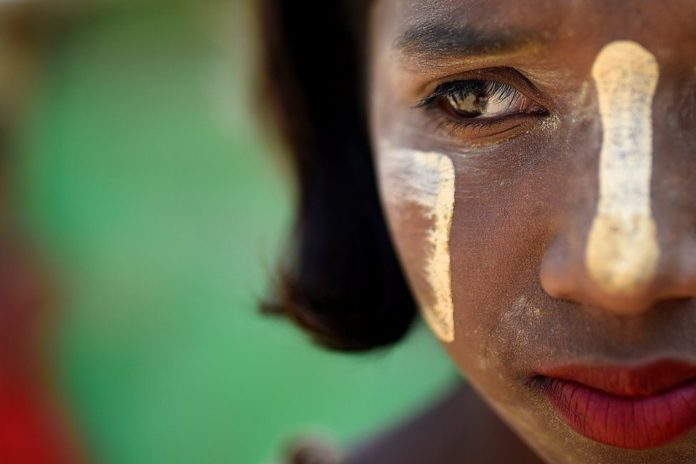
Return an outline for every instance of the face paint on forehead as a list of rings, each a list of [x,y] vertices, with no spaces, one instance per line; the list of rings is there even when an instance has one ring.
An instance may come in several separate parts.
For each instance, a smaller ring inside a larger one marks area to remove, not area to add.
[[[423,271],[430,295],[417,295],[426,321],[439,339],[445,342],[454,342],[454,317],[451,282],[451,263],[449,243],[454,206],[455,180],[454,166],[450,158],[442,154],[384,146],[380,152],[379,163],[382,195],[388,207],[398,210],[404,210],[410,207],[415,207],[421,210],[428,227],[423,244]]]
[[[634,293],[651,283],[656,268],[659,252],[656,236],[656,225],[651,212],[650,187],[652,168],[652,103],[659,76],[658,64],[654,55],[637,43],[629,41],[617,41],[606,45],[596,58],[592,72],[598,94],[603,133],[599,170],[599,200],[596,215],[589,234],[586,252],[586,265],[590,275],[605,291],[615,294]]]

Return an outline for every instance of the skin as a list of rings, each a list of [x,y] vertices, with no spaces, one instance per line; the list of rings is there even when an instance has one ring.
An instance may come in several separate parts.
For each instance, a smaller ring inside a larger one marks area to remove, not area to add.
[[[420,303],[425,319],[438,338],[445,342],[452,342],[454,338],[454,315],[451,282],[451,257],[449,242],[454,205],[454,184],[455,177],[453,164],[450,158],[441,154],[396,149],[385,145],[381,150],[388,154],[379,165],[384,176],[389,176],[395,181],[382,184],[382,194],[388,204],[398,211],[404,201],[420,210],[418,216],[423,217],[431,224],[423,238],[425,246],[413,251],[422,253],[414,258],[424,262],[422,279],[418,280],[426,286],[417,293],[428,296],[421,299]]]
[[[659,256],[655,226],[650,203],[650,186],[652,166],[652,103],[659,76],[659,66],[655,57],[646,49],[633,41],[616,41],[605,46],[599,54],[592,68],[592,75],[597,89],[603,133],[599,170],[600,183],[598,209],[588,237],[586,261],[591,277],[609,293],[634,293],[651,282]]]
[[[696,363],[696,302],[696,244],[692,227],[696,218],[696,163],[692,162],[696,147],[696,66],[695,4],[687,0],[636,1],[629,4],[592,0],[566,2],[499,0],[378,0],[371,10],[369,95],[372,139],[389,226],[408,279],[420,303],[433,300],[432,282],[428,282],[429,237],[437,227],[434,214],[417,202],[392,198],[386,192],[408,188],[398,170],[388,168],[394,150],[437,153],[450,159],[454,168],[455,186],[449,243],[454,338],[442,346],[486,404],[545,461],[553,463],[696,463],[696,433],[692,432],[658,449],[631,451],[607,446],[580,436],[561,420],[541,394],[527,385],[530,373],[540,366],[564,364],[640,364],[670,356]],[[588,266],[588,243],[600,200],[600,156],[607,124],[601,117],[600,94],[592,68],[604,47],[616,41],[634,41],[655,57],[659,70],[651,110],[652,170],[649,179],[650,218],[654,221],[656,255],[650,272],[641,274],[639,285],[611,287]],[[469,78],[504,81],[546,110],[543,115],[526,113],[491,124],[465,125],[440,105],[428,107],[419,105],[444,82]],[[481,435],[462,433],[458,445],[464,448],[475,446]],[[515,441],[514,435],[499,433],[501,447]]]
[[[462,384],[420,413],[394,429],[364,444],[343,460],[340,464],[412,464],[435,463],[441,464],[458,463],[497,464],[504,463],[527,464],[537,464],[542,461],[531,451],[513,433],[506,424],[493,414],[488,406],[482,402],[469,385]]]

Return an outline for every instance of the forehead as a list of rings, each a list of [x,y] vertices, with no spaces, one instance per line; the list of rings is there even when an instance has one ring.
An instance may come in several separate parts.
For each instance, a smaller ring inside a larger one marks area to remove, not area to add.
[[[487,24],[504,23],[507,17],[512,17],[529,22],[537,18],[536,22],[543,23],[545,18],[539,16],[547,12],[546,1],[540,0],[530,0],[523,2],[511,0],[424,0],[420,1],[408,0],[382,0],[383,3],[392,8],[395,20],[404,25],[411,26],[426,24],[449,23],[478,23],[483,22]]]
[[[475,31],[481,33],[489,31],[512,33],[522,31],[552,40],[557,37],[572,37],[580,44],[590,35],[605,38],[609,40],[637,35],[641,36],[667,33],[667,38],[676,37],[696,38],[696,28],[692,27],[696,19],[696,2],[689,0],[633,0],[629,2],[605,0],[429,0],[379,0],[377,9],[379,21],[394,26],[391,32],[401,39],[419,37],[424,40],[435,31],[451,33],[453,40],[459,33]]]

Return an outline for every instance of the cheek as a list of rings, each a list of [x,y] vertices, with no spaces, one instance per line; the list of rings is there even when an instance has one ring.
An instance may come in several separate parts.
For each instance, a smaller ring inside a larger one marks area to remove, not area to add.
[[[395,148],[386,144],[377,150],[380,189],[393,239],[405,273],[425,320],[463,372],[474,377],[477,370],[508,370],[529,340],[536,337],[539,320],[538,303],[544,296],[538,284],[538,269],[545,240],[549,194],[538,179],[547,179],[548,167],[537,167],[536,175],[520,175],[514,167],[519,165],[510,153],[488,153],[482,156],[420,151],[408,148]],[[522,153],[523,146],[514,146],[511,153]]]
[[[379,161],[380,185],[391,229],[409,281],[428,324],[441,341],[450,343],[455,339],[451,276],[450,236],[454,208],[455,178],[454,167],[450,158],[442,154],[404,149],[385,148],[380,150]]]

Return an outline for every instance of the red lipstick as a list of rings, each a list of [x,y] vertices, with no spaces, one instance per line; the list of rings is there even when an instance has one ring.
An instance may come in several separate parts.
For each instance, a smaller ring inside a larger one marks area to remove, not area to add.
[[[659,447],[681,436],[696,426],[696,365],[674,360],[664,360],[637,367],[569,365],[540,369],[534,372],[530,384],[540,389],[560,416],[577,432],[590,439],[612,446],[635,450]]]

